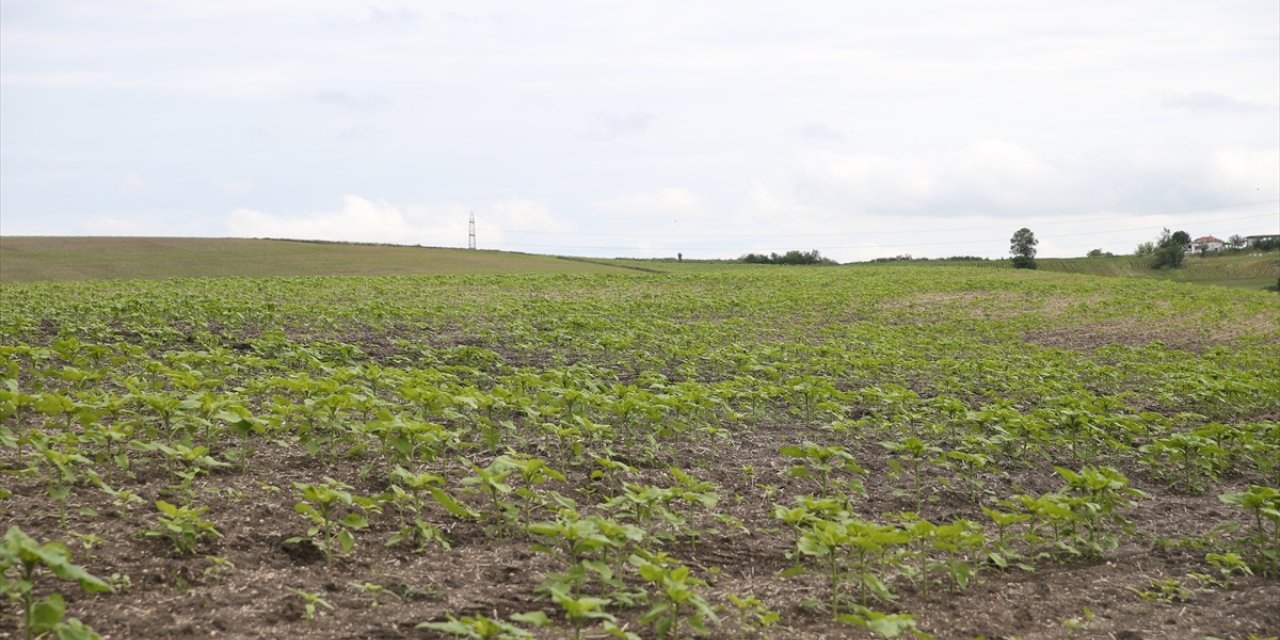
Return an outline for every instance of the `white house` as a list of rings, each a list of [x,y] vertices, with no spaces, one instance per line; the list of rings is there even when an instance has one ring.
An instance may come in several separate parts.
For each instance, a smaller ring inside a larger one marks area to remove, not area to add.
[[[1213,236],[1203,236],[1193,240],[1186,250],[1189,252],[1195,252],[1199,253],[1220,251],[1226,247],[1226,242]]]

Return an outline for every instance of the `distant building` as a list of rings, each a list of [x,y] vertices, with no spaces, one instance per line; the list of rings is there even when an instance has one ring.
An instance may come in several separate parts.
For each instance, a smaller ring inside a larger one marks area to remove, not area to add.
[[[1280,234],[1271,234],[1267,235],[1256,235],[1246,236],[1246,246],[1255,247],[1261,244],[1269,244],[1271,245],[1280,244]]]
[[[1203,236],[1193,240],[1186,250],[1189,252],[1195,252],[1199,253],[1208,252],[1216,252],[1222,250],[1227,245],[1224,241],[1213,236]]]

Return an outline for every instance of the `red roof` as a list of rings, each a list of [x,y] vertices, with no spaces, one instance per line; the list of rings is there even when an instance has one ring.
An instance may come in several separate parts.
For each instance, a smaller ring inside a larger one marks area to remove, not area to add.
[[[1192,241],[1193,244],[1202,244],[1215,243],[1224,244],[1224,241],[1213,236],[1203,236]]]

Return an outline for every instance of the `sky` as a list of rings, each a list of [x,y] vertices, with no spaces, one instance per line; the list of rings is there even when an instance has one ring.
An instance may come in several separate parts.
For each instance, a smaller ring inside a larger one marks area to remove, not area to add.
[[[299,238],[465,247],[474,213],[478,248],[589,256],[733,258],[745,253],[813,249],[843,262],[896,255],[1007,257],[1011,235],[1024,226],[1035,232],[1042,257],[1083,255],[1092,248],[1126,254],[1167,227],[1198,237],[1280,233],[1280,4],[1274,0],[793,2],[718,1],[354,2],[322,0],[0,0],[0,235],[87,235]]]

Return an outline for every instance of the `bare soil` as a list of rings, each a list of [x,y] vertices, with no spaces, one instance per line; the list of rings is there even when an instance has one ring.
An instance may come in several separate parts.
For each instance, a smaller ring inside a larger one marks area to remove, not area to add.
[[[152,516],[151,501],[171,494],[161,473],[143,471],[120,485],[142,495],[147,503],[121,509],[92,489],[78,488],[70,499],[67,531],[96,535],[109,542],[88,549],[73,543],[73,556],[98,576],[125,575],[131,583],[118,594],[84,595],[63,587],[71,612],[108,638],[425,638],[445,636],[414,628],[417,623],[475,614],[500,617],[539,609],[556,619],[556,610],[535,588],[556,563],[545,554],[533,553],[526,534],[487,535],[479,524],[458,522],[441,511],[427,514],[453,545],[419,554],[404,546],[383,546],[395,529],[394,517],[372,518],[372,527],[358,533],[357,552],[326,567],[321,553],[306,544],[285,544],[306,528],[294,509],[290,483],[331,476],[349,483],[362,495],[386,489],[388,464],[378,460],[365,470],[344,461],[330,467],[290,449],[267,445],[253,461],[250,473],[218,472],[197,482],[197,495],[225,537],[204,545],[197,556],[177,556],[164,540],[139,535]],[[1154,495],[1131,513],[1138,533],[1101,561],[1038,565],[1035,571],[983,569],[976,585],[958,593],[937,588],[927,598],[909,583],[891,585],[901,599],[880,607],[915,614],[921,628],[941,639],[978,637],[1171,639],[1240,638],[1280,631],[1280,582],[1246,577],[1228,589],[1198,589],[1188,573],[1209,571],[1200,550],[1155,542],[1201,537],[1226,524],[1248,524],[1211,495],[1187,496],[1146,481],[1142,469],[1126,469],[1138,487]],[[826,597],[821,579],[807,574],[782,578],[794,538],[769,516],[772,506],[813,488],[788,474],[778,446],[830,435],[795,424],[768,424],[739,431],[732,443],[690,440],[664,452],[665,462],[683,461],[697,477],[718,483],[723,500],[717,510],[742,520],[746,531],[726,527],[671,551],[708,578],[708,600],[726,605],[725,594],[755,595],[781,614],[781,623],[767,634],[776,638],[848,638],[859,633],[806,603]],[[35,480],[9,476],[10,500],[2,517],[39,540],[61,538],[58,515]],[[885,455],[875,442],[851,441],[849,447],[868,470],[866,499],[858,504],[865,515],[909,510],[911,500],[895,492],[903,483],[889,476]],[[984,520],[968,497],[932,485],[922,515],[937,522],[960,517]],[[991,477],[991,492],[1051,490],[1053,478],[1038,466]],[[1176,579],[1192,588],[1186,601],[1146,601],[1137,594],[1161,579]],[[304,621],[303,601],[295,590],[319,595],[333,606]],[[582,496],[592,483],[581,470],[569,470],[565,493]],[[726,610],[712,637],[740,637],[732,614]],[[223,556],[236,567],[226,574],[212,574],[206,555]],[[620,616],[629,628],[651,638],[635,611]],[[352,586],[367,583],[386,588],[376,599]],[[642,472],[657,482],[664,472],[651,467]],[[0,629],[0,637],[16,637],[16,628]],[[543,637],[564,637],[564,630],[542,632]],[[52,581],[41,580],[38,591],[56,587]],[[755,468],[754,479],[741,472],[745,465]],[[10,449],[2,464],[15,468]]]

